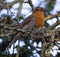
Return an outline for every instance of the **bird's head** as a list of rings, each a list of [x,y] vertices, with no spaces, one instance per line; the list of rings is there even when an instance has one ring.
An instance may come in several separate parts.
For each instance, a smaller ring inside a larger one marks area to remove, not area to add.
[[[43,8],[39,7],[38,7],[34,10],[39,11],[43,11]]]
[[[40,7],[36,7],[33,12],[34,13],[38,11],[40,12],[44,12],[44,9]]]

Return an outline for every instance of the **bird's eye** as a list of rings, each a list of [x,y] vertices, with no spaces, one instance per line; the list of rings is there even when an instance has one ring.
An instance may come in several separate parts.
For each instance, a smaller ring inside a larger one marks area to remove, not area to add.
[[[39,11],[39,9],[35,10],[38,11]]]

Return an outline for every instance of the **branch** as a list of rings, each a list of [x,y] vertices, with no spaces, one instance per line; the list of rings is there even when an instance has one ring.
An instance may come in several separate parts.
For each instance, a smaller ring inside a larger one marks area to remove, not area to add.
[[[46,21],[52,19],[50,18],[55,18],[56,16],[60,17],[60,13],[58,14],[57,12],[57,14],[53,16],[54,15],[48,15],[47,18],[46,16],[44,20]]]
[[[34,7],[31,0],[29,0],[22,3],[29,3],[30,7],[31,6],[33,12],[34,8]]]
[[[19,0],[17,0],[12,2],[6,3],[4,3],[2,9],[5,9],[10,8],[15,4],[19,2]]]
[[[48,27],[48,29],[52,30],[53,29],[58,25],[60,24],[60,21],[57,21],[57,22],[52,25],[53,26]]]
[[[15,0],[15,1],[8,3],[7,2],[8,7],[10,7],[16,3],[20,1],[19,0]]]
[[[34,10],[34,7],[31,0],[28,0],[29,5],[31,6],[32,10]]]
[[[17,18],[18,17],[19,18],[21,14],[21,10],[23,5],[22,1],[23,2],[22,0],[18,3],[20,3],[18,10]]]
[[[17,32],[16,34],[10,43],[9,42],[8,48],[10,48],[13,43],[20,38],[23,34],[21,32]]]

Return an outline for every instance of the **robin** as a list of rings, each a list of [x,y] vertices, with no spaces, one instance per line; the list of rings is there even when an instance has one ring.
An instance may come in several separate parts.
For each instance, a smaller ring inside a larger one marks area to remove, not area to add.
[[[38,29],[43,27],[44,25],[44,13],[42,8],[38,7],[33,11],[32,15],[29,16],[25,19],[24,20],[21,24],[20,22],[20,27],[21,29],[26,31],[27,33],[29,30],[29,34],[30,32],[32,36],[33,32],[34,32]],[[16,41],[17,36],[21,37],[20,36],[20,32],[18,33],[17,34],[13,39],[9,45],[9,48],[12,44],[13,43]]]
[[[34,11],[32,15],[28,16],[20,25],[20,29],[21,28],[26,31],[27,30],[28,31],[29,30],[34,31],[39,28],[42,28],[44,25],[44,13],[42,8],[38,7],[34,10]]]

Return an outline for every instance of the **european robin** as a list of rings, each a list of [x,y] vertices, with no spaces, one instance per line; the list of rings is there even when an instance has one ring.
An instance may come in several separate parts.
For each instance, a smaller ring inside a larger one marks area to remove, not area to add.
[[[43,27],[44,25],[44,13],[42,8],[38,7],[36,8],[35,8],[32,14],[33,15],[28,16],[20,25],[20,29],[21,28],[25,30],[29,29],[28,30],[30,29],[31,31],[33,29],[34,31],[36,27],[36,29]]]

